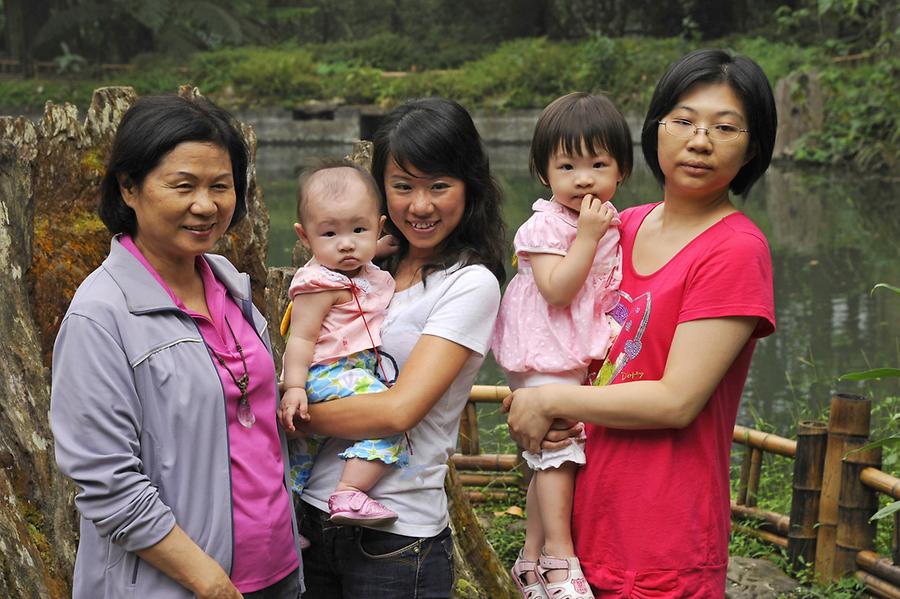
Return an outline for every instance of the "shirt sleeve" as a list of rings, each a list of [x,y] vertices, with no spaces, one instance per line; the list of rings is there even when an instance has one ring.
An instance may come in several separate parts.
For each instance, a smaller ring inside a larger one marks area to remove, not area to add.
[[[435,304],[425,324],[422,333],[447,339],[463,346],[482,356],[486,354],[490,346],[491,337],[500,302],[500,293],[498,281],[491,272],[482,266],[467,266],[451,274],[443,284],[440,297]]]
[[[752,337],[758,338],[767,336],[775,331],[775,322],[771,255],[764,239],[748,233],[736,231],[704,255],[689,273],[678,322],[734,316],[755,316],[760,318]]]
[[[517,255],[525,253],[545,253],[565,256],[578,230],[551,213],[543,212],[536,212],[519,228],[515,236],[514,243],[515,250]]]
[[[317,265],[311,265],[298,268],[293,277],[289,289],[288,295],[291,300],[298,294],[321,292],[325,291],[347,289],[349,286],[349,281],[346,276]]]
[[[71,314],[63,322],[55,344],[53,356],[50,422],[54,437],[56,459],[61,471],[73,480],[79,489],[74,502],[82,516],[93,523],[101,536],[107,536],[127,551],[135,551],[155,545],[170,532],[176,523],[170,508],[161,501],[157,488],[142,470],[140,439],[141,405],[134,383],[131,365],[117,340],[101,325],[85,316]]]

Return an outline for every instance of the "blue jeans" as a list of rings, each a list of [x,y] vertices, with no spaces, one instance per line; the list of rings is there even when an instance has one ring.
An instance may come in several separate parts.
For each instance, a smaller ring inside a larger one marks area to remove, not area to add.
[[[312,599],[444,599],[450,598],[453,585],[453,553],[451,533],[449,526],[432,538],[409,537],[363,527],[335,525],[329,521],[329,515],[301,501],[301,532],[312,544],[304,551],[303,560],[306,591],[302,597]]]
[[[244,599],[300,599],[300,581],[298,569],[294,569],[291,573],[279,581],[269,586],[259,590],[243,594]]]

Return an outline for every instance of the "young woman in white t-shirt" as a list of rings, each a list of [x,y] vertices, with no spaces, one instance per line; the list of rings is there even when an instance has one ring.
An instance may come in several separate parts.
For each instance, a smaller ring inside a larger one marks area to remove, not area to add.
[[[501,213],[501,193],[490,173],[488,158],[469,114],[458,103],[438,98],[410,101],[389,113],[375,135],[372,171],[385,198],[386,230],[391,233],[398,249],[380,265],[395,277],[396,289],[381,330],[382,352],[397,361],[396,383],[377,397],[361,395],[310,406],[310,423],[297,423],[299,428],[332,437],[316,459],[301,510],[303,533],[312,543],[303,555],[307,596],[321,598],[350,596],[364,598],[450,597],[453,582],[452,545],[444,483],[448,459],[456,445],[460,417],[476,374],[488,350],[503,281],[504,229]],[[400,515],[394,523],[379,527],[339,526],[329,521],[327,500],[343,469],[337,454],[354,439],[386,436],[407,431],[411,445],[408,467],[387,473],[370,492],[371,496]],[[391,360],[382,360],[389,372]]]

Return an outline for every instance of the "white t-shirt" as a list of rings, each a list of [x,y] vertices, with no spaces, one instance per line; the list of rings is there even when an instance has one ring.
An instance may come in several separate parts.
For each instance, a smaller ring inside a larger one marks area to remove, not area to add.
[[[444,482],[448,469],[446,463],[456,447],[460,417],[469,395],[473,381],[490,346],[491,336],[500,301],[498,280],[484,266],[467,266],[434,273],[427,278],[427,286],[420,283],[393,295],[381,331],[382,351],[395,359],[398,367],[402,367],[422,334],[444,338],[470,349],[472,353],[450,387],[420,422],[408,432],[412,445],[408,467],[390,469],[368,494],[399,514],[398,521],[378,529],[405,536],[432,537],[442,531],[449,522]],[[344,463],[337,455],[352,443],[332,437],[319,449],[308,485],[301,498],[320,510],[328,511],[327,502],[340,478]],[[388,377],[394,378],[390,360],[382,359]]]

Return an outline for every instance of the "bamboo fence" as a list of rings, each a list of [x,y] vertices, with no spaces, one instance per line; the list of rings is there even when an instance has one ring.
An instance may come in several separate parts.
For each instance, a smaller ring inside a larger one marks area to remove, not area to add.
[[[799,422],[796,441],[742,426],[734,426],[733,442],[745,447],[738,484],[737,497],[731,500],[731,512],[736,528],[786,550],[791,564],[796,570],[810,565],[820,580],[829,582],[851,574],[864,583],[870,594],[888,599],[900,599],[900,511],[893,513],[892,556],[885,557],[873,552],[877,521],[869,521],[879,505],[878,493],[900,500],[900,479],[881,470],[881,448],[862,449],[869,441],[871,405],[867,398],[848,394],[833,394],[828,422]],[[475,385],[460,424],[459,452],[451,457],[472,501],[503,501],[527,486],[527,471],[518,454],[481,454],[476,403],[500,403],[510,392],[508,387]],[[756,504],[764,452],[793,459],[791,507],[788,515],[760,509]]]

